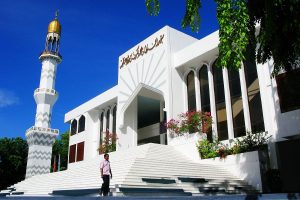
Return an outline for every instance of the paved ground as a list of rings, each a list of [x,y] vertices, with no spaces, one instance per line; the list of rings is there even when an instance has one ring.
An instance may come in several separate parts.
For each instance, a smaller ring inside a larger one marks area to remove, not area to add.
[[[290,194],[273,194],[251,195],[231,195],[209,196],[187,197],[154,197],[156,196],[150,197],[82,197],[29,197],[17,197],[17,196],[0,198],[0,199],[7,200],[35,200],[39,199],[44,200],[94,200],[100,199],[111,200],[162,200],[170,200],[168,199],[177,200],[185,199],[190,200],[274,200],[281,200],[296,199],[300,199],[300,193],[292,193]]]

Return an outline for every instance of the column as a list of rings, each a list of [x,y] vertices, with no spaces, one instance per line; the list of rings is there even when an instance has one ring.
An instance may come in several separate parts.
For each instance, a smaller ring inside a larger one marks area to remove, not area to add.
[[[242,96],[243,106],[245,125],[246,131],[250,131],[251,133],[251,122],[250,117],[249,104],[248,99],[247,86],[245,76],[244,65],[242,61],[241,68],[240,70],[239,68],[239,73],[241,89]]]
[[[229,85],[228,72],[227,68],[223,68],[222,72],[223,76],[223,78],[224,84],[223,82],[224,88],[225,101],[226,109],[227,124],[228,130],[228,139],[233,139],[234,137],[233,121],[232,116],[232,108],[231,103],[230,90]]]
[[[214,83],[213,79],[212,66],[207,66],[208,70],[208,76],[209,86],[210,104],[212,119],[213,121],[212,126],[212,130],[213,138],[217,138],[218,136],[217,124],[216,109],[215,97],[214,88]]]

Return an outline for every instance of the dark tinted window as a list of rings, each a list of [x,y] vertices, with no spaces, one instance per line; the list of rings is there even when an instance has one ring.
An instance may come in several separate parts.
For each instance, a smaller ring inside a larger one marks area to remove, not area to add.
[[[73,135],[77,133],[77,121],[78,120],[74,119],[71,124],[71,135]]]
[[[194,73],[192,70],[187,76],[187,89],[188,105],[188,109],[189,111],[194,110],[195,112],[196,108],[196,104],[195,87]]]
[[[79,120],[79,123],[78,132],[81,132],[85,130],[85,116],[82,115]]]
[[[246,135],[245,125],[244,118],[243,104],[241,90],[239,74],[238,70],[230,69],[232,70],[228,70],[229,81],[230,91],[232,109],[232,113],[234,133],[234,137],[238,137]]]
[[[300,70],[299,68],[292,71],[278,75],[276,78],[278,94],[279,96],[279,101],[282,114],[284,112],[292,111],[298,109],[300,109]]]
[[[215,63],[213,66],[213,72],[214,88],[216,104],[217,119],[218,139],[220,140],[224,140],[228,139],[227,121],[226,110],[225,100],[224,87],[223,80],[222,69],[215,66]]]

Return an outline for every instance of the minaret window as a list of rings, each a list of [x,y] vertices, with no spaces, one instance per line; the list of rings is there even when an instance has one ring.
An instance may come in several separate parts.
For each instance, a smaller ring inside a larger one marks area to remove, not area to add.
[[[78,120],[74,119],[71,124],[71,135],[73,135],[77,133],[77,121]]]
[[[187,86],[187,91],[188,105],[188,109],[189,111],[194,110],[195,112],[196,108],[196,102],[195,87],[195,83],[194,72],[192,71],[191,70],[187,76],[186,80]]]
[[[78,132],[81,132],[85,130],[85,116],[82,115],[79,120],[79,123]]]
[[[214,88],[216,105],[217,123],[218,135],[218,139],[221,140],[227,140],[228,138],[227,122],[226,109],[225,100],[224,85],[223,78],[222,69],[217,67],[214,62],[213,67],[213,72]]]

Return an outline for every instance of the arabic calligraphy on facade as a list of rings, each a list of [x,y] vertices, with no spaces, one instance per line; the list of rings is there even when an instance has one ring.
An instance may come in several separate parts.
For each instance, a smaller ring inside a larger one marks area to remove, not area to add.
[[[161,37],[155,39],[154,43],[149,47],[149,45],[147,44],[144,46],[138,46],[136,50],[129,55],[122,58],[120,62],[121,62],[120,69],[132,62],[132,61],[137,59],[142,56],[146,54],[150,51],[157,47],[161,44],[163,44],[163,42],[164,34],[163,34],[159,36]]]

